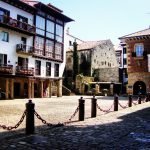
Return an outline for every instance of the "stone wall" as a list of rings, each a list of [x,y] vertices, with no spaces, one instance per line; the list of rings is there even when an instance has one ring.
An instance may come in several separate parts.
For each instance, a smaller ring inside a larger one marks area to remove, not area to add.
[[[129,73],[128,76],[128,82],[127,93],[129,94],[133,94],[133,85],[138,81],[143,81],[145,83],[146,87],[146,91],[149,92],[150,92],[150,72],[145,73],[147,72],[143,73],[145,72],[141,73],[138,72],[134,73]]]
[[[95,74],[98,78],[100,82],[119,82],[119,72],[118,68],[100,68],[95,70]]]

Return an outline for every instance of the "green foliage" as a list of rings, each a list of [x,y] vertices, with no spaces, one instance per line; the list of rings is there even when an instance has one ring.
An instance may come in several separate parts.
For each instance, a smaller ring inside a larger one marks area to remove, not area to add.
[[[77,46],[77,42],[74,42],[73,45],[73,78],[75,81],[76,76],[78,73],[78,59]]]

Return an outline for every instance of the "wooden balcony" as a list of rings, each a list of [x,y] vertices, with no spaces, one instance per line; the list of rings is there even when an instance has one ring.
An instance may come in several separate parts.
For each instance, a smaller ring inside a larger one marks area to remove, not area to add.
[[[4,15],[0,15],[0,24],[1,26],[15,31],[29,35],[35,35],[35,26],[33,26],[31,25],[20,21],[12,18],[8,16]]]
[[[3,74],[13,74],[13,65],[1,64],[0,65],[0,73]]]
[[[29,76],[34,76],[34,68],[25,67],[21,66],[16,66],[16,75]]]
[[[26,45],[22,44],[17,44],[16,47],[16,52],[19,54],[32,55],[33,53],[33,47],[31,46]]]

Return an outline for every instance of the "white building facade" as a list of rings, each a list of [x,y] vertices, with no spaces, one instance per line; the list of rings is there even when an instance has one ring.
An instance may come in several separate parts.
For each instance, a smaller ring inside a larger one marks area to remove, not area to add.
[[[24,2],[20,0],[17,1],[13,0],[8,0],[7,1],[2,0],[0,3],[0,84],[0,88],[4,98],[8,99],[19,98],[47,97],[51,97],[52,94],[56,94],[58,96],[62,96],[62,76],[64,69],[65,64],[64,35],[64,28],[66,23],[73,20],[62,14],[62,11],[55,7],[50,4],[46,5],[40,2]]]

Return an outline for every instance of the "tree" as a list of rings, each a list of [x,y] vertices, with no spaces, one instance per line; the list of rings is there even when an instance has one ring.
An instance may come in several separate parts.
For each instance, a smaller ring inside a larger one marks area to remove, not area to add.
[[[73,44],[73,80],[75,81],[76,76],[78,73],[78,58],[77,47],[77,43],[76,40]]]

